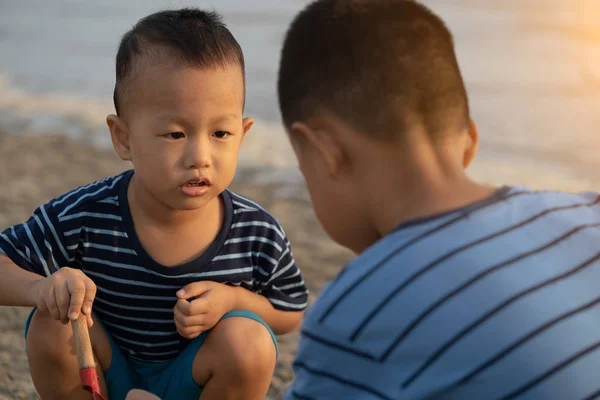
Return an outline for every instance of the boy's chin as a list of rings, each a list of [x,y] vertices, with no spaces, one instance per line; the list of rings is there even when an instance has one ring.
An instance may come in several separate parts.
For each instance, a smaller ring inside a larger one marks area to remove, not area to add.
[[[202,196],[187,196],[180,194],[174,198],[166,199],[162,202],[169,208],[176,211],[195,211],[203,208],[210,204],[217,196],[208,193]]]

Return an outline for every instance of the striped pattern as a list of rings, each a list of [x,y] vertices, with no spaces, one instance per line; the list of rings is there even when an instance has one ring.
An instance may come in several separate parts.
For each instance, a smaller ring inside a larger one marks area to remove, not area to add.
[[[229,191],[223,193],[226,212],[222,230],[213,244],[196,260],[179,266],[167,267],[156,263],[143,248],[135,233],[127,200],[127,184],[134,171],[128,172],[76,189],[38,208],[27,222],[9,228],[0,234],[0,250],[21,267],[47,277],[63,266],[82,269],[97,285],[97,295],[93,309],[109,332],[127,356],[140,361],[157,362],[174,358],[190,342],[177,334],[173,319],[173,310],[176,300],[175,292],[189,283],[200,280],[209,280],[242,287],[265,296],[275,308],[286,311],[302,311],[307,305],[308,292],[293,258],[288,239],[277,221],[253,201]]]
[[[501,189],[491,198],[463,209],[403,225],[359,256],[325,290],[306,316],[295,368],[296,380],[286,395],[288,399],[349,398],[379,399],[590,399],[599,397],[600,389],[597,368],[600,362],[600,196],[596,193],[568,194],[552,192],[535,192],[522,187]]]

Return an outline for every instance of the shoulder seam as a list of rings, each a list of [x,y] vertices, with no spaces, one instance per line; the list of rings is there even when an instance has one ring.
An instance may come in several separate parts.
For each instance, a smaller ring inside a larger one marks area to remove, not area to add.
[[[95,203],[110,197],[114,197],[114,191],[118,189],[118,184],[123,177],[124,173],[113,176],[106,177],[101,180],[84,185],[70,191],[52,200],[48,203],[53,209],[58,218],[81,210],[91,203]]]
[[[255,208],[256,210],[261,212],[261,217],[277,225],[281,230],[285,237],[287,236],[283,227],[277,218],[274,216],[263,207],[256,202],[252,200],[245,196],[239,194],[228,189],[227,189],[232,197],[233,208],[235,209],[244,208],[234,202],[236,199],[241,200],[246,202],[248,207]]]

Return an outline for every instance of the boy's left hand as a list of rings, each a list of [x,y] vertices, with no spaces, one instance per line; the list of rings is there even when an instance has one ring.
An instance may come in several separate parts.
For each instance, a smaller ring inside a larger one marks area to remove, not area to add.
[[[236,297],[234,288],[220,283],[208,281],[199,281],[187,285],[176,293],[178,300],[174,308],[174,318],[177,330],[180,335],[188,339],[193,339],[203,332],[209,330],[215,326],[224,314],[233,310],[235,306]]]

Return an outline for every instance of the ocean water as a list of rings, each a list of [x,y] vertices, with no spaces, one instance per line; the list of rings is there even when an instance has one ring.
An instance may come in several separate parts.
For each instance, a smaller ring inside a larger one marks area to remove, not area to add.
[[[443,17],[454,34],[460,64],[467,84],[473,117],[478,124],[481,136],[480,152],[470,171],[477,178],[491,182],[577,190],[589,188],[600,190],[600,22],[600,0],[423,0],[426,4]],[[111,147],[104,120],[113,111],[114,57],[120,36],[143,16],[156,10],[191,5],[217,9],[222,15],[244,50],[247,63],[247,114],[255,117],[257,122],[242,150],[239,166],[260,171],[261,182],[287,182],[295,186],[300,182],[293,155],[280,124],[275,91],[275,83],[279,49],[285,31],[294,14],[306,4],[307,0],[194,1],[132,0],[128,1],[104,0],[95,2],[84,0],[0,0],[0,129],[9,133],[39,133],[58,132],[100,147]]]

